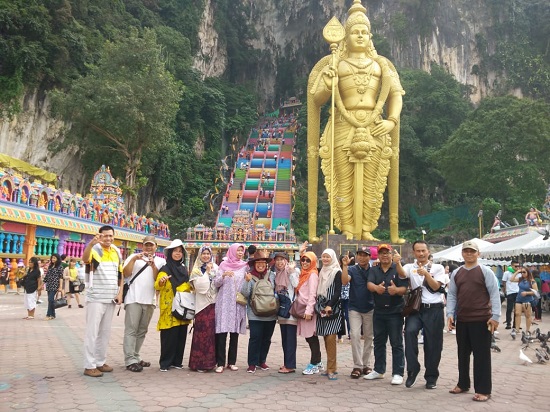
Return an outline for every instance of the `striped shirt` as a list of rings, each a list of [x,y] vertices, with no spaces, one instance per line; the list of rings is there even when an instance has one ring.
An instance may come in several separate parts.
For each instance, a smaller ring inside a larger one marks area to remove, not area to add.
[[[99,243],[92,248],[91,256],[93,271],[90,275],[92,285],[87,288],[86,298],[87,302],[111,303],[113,299],[117,296],[119,289],[119,274],[122,270],[122,261],[119,249],[112,244],[109,249],[104,249]]]

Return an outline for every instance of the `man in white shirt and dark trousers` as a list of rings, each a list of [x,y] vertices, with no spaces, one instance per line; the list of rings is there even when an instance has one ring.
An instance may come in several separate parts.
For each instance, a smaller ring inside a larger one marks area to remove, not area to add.
[[[140,350],[144,341],[155,307],[154,301],[155,297],[154,284],[160,268],[165,265],[166,260],[155,255],[157,244],[154,236],[148,235],[143,238],[143,251],[129,256],[124,263],[123,270],[123,275],[129,287],[125,300],[125,325],[123,347],[126,369],[133,372],[141,372],[143,368],[150,366],[150,362],[143,361],[140,356]]]
[[[518,261],[512,260],[511,265],[513,272],[506,270],[503,275],[502,280],[502,287],[503,291],[506,296],[506,325],[505,329],[516,328],[515,321],[515,306],[517,295],[519,291],[519,282],[512,282],[511,280],[520,267]],[[510,326],[512,322],[513,326]]]
[[[420,364],[418,360],[418,332],[423,329],[424,343],[424,356],[426,389],[436,389],[439,375],[438,369],[441,358],[441,354],[443,347],[443,331],[445,322],[444,315],[444,297],[443,290],[448,278],[442,265],[429,262],[430,251],[427,243],[421,239],[413,243],[413,251],[416,259],[415,263],[405,265],[403,268],[407,277],[410,281],[411,291],[422,286],[422,300],[420,311],[407,317],[405,323],[405,353],[408,376],[406,382],[407,389],[415,385],[420,369]]]

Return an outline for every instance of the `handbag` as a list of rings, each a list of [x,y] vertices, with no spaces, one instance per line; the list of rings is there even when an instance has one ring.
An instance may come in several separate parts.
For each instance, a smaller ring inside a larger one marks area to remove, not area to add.
[[[315,312],[323,318],[328,320],[335,319],[340,316],[340,300],[338,300],[336,304],[330,309],[333,310],[329,313],[325,313],[325,307],[327,306],[328,300],[325,296],[317,296],[316,302],[314,308]]]
[[[287,319],[291,317],[290,311],[292,303],[292,302],[288,294],[288,291],[285,290],[278,293],[279,307],[277,315],[280,317]]]
[[[55,299],[54,302],[54,309],[56,309],[64,307],[68,305],[67,300],[65,296],[61,296],[61,297]]]
[[[246,306],[248,302],[248,299],[239,291],[237,291],[236,294],[236,303],[242,306]],[[234,282],[236,288],[237,282],[235,278],[234,277]]]
[[[405,317],[419,312],[422,300],[422,286],[420,286],[415,289],[411,290],[409,294],[406,302],[401,314]]]
[[[307,303],[305,303],[300,300],[299,299],[299,294],[297,299],[296,297],[295,299],[292,303],[289,311],[291,316],[298,319],[303,319],[306,313]]]
[[[172,306],[172,314],[176,319],[183,320],[192,320],[195,315],[195,293],[191,292],[181,292],[177,291],[173,299]]]

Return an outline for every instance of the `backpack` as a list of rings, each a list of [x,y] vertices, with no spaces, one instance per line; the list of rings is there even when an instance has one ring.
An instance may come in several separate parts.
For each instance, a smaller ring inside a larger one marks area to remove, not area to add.
[[[277,315],[279,307],[279,303],[275,295],[274,289],[267,275],[262,279],[252,276],[255,281],[250,300],[250,306],[254,314],[259,317],[268,317]]]
[[[172,307],[172,314],[176,319],[183,320],[192,320],[195,315],[195,294],[192,292],[181,292],[177,291],[175,295],[173,300]]]

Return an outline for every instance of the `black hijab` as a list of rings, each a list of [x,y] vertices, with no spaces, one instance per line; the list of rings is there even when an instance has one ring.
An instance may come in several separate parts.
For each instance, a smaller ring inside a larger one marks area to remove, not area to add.
[[[172,258],[172,254],[175,248],[173,249],[165,250],[166,254],[166,264],[159,270],[166,273],[171,276],[169,280],[170,280],[175,295],[177,287],[184,283],[189,281],[189,274],[188,270],[184,264],[183,265],[184,259],[183,257],[181,261],[176,261]],[[184,255],[185,257],[185,250]]]

